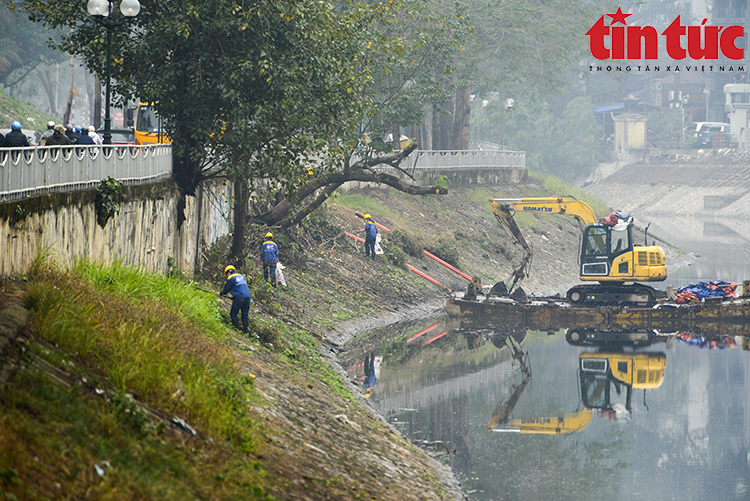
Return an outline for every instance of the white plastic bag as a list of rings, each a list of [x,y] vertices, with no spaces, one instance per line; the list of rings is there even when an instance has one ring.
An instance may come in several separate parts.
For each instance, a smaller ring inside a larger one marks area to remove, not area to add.
[[[286,287],[287,285],[284,276],[283,271],[282,271],[285,267],[280,263],[277,264],[276,273],[276,277],[277,285],[283,286]]]
[[[383,255],[384,253],[380,245],[381,237],[379,233],[376,237],[376,241],[374,245],[375,254],[378,255]]]

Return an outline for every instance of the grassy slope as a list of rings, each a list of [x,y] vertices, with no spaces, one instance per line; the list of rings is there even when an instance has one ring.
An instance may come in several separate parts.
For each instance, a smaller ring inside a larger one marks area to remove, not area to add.
[[[21,122],[23,129],[28,129],[35,130],[39,132],[46,130],[46,125],[48,121],[61,122],[61,118],[55,118],[39,111],[29,105],[9,96],[0,89],[0,128],[10,128],[12,122],[17,121]]]
[[[30,331],[34,339],[23,351],[22,361],[27,370],[19,371],[0,399],[4,410],[0,425],[0,479],[0,490],[21,499],[98,498],[108,495],[113,499],[169,499],[205,497],[231,499],[246,491],[246,485],[259,486],[263,471],[242,456],[257,448],[261,425],[246,412],[247,400],[256,399],[251,378],[238,372],[226,343],[227,330],[213,301],[179,281],[150,276],[117,266],[80,265],[73,274],[61,274],[51,269],[34,278],[26,294],[31,311]],[[191,440],[172,425],[172,416],[179,416],[205,436],[216,437],[216,441]],[[259,490],[250,498],[264,498]]]
[[[508,237],[499,231],[486,203],[489,197],[561,194],[551,180],[534,180],[524,185],[453,189],[451,196],[415,198],[384,188],[341,194],[297,231],[278,235],[290,287],[271,291],[252,267],[246,270],[257,303],[252,318],[253,336],[239,339],[226,325],[226,307],[184,281],[147,275],[117,266],[80,265],[74,273],[61,274],[39,263],[25,294],[32,311],[27,331],[30,343],[16,346],[24,366],[0,395],[0,492],[21,499],[92,498],[127,499],[262,499],[269,494],[283,499],[356,498],[367,492],[384,499],[405,499],[410,492],[417,499],[444,499],[444,485],[434,477],[429,461],[371,416],[351,395],[337,374],[318,356],[316,338],[343,320],[368,317],[443,297],[442,291],[396,265],[363,260],[360,247],[342,234],[362,226],[353,211],[371,212],[378,221],[447,256],[454,256],[459,267],[489,282],[503,277],[519,254],[510,247]],[[535,244],[557,250],[560,258],[576,254],[577,230],[572,221],[532,217],[520,222]],[[430,260],[408,255],[409,262],[456,289],[466,282]],[[205,287],[218,288],[226,242],[209,252]],[[567,282],[568,274],[553,275],[561,261],[551,258],[534,284]],[[387,235],[383,244],[389,256],[397,255],[404,242]],[[198,437],[174,424],[176,415],[199,433]],[[256,249],[264,230],[258,228],[247,248]],[[247,254],[254,264],[254,251]]]

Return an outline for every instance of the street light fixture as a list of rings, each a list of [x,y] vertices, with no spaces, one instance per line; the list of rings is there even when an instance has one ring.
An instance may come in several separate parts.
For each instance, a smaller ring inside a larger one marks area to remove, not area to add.
[[[97,23],[106,28],[107,32],[106,78],[105,112],[103,144],[112,145],[111,136],[110,95],[111,43],[112,34],[112,30],[116,27],[120,26],[137,16],[140,11],[140,3],[136,0],[123,0],[120,4],[120,11],[125,18],[122,21],[116,22],[109,18],[111,11],[111,3],[106,0],[89,0],[87,4],[87,10]]]

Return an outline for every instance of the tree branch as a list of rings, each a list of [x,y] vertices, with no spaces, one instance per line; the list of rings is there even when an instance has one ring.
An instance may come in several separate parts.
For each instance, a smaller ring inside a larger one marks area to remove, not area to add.
[[[3,87],[8,88],[16,84],[22,80],[42,62],[38,61],[32,65],[26,72],[13,82],[9,84],[5,84]]]
[[[305,204],[291,216],[289,215],[293,208],[292,204],[286,197],[266,212],[255,217],[256,221],[262,222],[270,226],[279,225],[283,228],[299,223],[304,217],[318,207],[340,186],[349,181],[370,182],[386,185],[408,194],[415,195],[442,195],[448,193],[448,189],[434,186],[428,186],[407,182],[395,175],[391,174],[360,169],[349,173],[339,172],[330,173],[312,183],[300,188],[297,193],[297,200],[301,202],[323,187],[323,190],[310,202]]]

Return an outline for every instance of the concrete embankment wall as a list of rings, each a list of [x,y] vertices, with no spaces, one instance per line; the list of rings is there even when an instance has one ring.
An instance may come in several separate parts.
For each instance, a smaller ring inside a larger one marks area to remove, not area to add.
[[[119,213],[109,220],[103,230],[97,223],[94,203],[96,190],[52,194],[26,199],[16,203],[0,205],[0,277],[15,277],[29,272],[37,255],[48,252],[56,263],[65,268],[71,267],[77,259],[85,258],[108,263],[119,260],[128,265],[140,266],[148,271],[167,272],[170,257],[174,260],[174,265],[185,271],[192,271],[199,267],[201,253],[221,236],[229,233],[231,217],[228,200],[231,190],[229,186],[221,183],[204,183],[195,196],[186,198],[185,222],[177,229],[179,193],[172,180],[167,180],[156,184],[125,188]]]
[[[644,161],[626,165],[595,183],[585,188],[588,193],[601,198],[617,208],[639,214],[661,214],[679,217],[696,217],[747,218],[750,214],[750,159],[743,155],[729,153],[723,156],[712,152],[703,155],[696,153],[684,159],[660,162]]]

